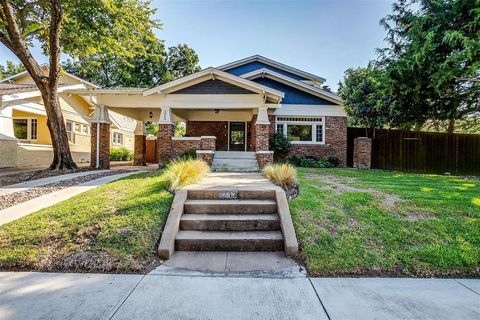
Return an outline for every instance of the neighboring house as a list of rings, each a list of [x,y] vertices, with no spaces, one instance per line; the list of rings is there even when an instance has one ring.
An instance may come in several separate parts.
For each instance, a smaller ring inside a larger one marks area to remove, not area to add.
[[[135,132],[135,162],[142,165],[145,161],[145,134],[141,125],[144,121],[159,122],[159,136],[157,146],[158,161],[162,164],[177,157],[184,152],[192,148],[196,149],[198,156],[208,161],[212,161],[216,154],[233,159],[241,155],[218,151],[232,151],[251,152],[256,159],[260,167],[273,161],[273,155],[269,148],[268,136],[275,131],[285,134],[292,140],[293,149],[290,155],[324,157],[333,156],[339,158],[342,164],[346,165],[347,134],[346,117],[340,97],[329,91],[321,88],[326,79],[263,57],[257,55],[215,68],[209,68],[188,76],[146,90],[139,88],[126,88],[108,89],[90,88],[65,90],[70,93],[85,96],[94,96],[99,106],[92,118],[94,123],[106,124],[108,111],[127,115],[140,123]],[[173,136],[175,122],[186,122],[186,136],[178,138]],[[99,150],[99,156],[96,160],[99,167],[108,167],[108,161],[105,150]],[[106,136],[109,126],[101,125],[100,139]],[[92,147],[92,153],[96,154],[97,150]]]
[[[47,117],[40,93],[27,72],[23,72],[0,81],[0,167],[17,167],[47,165],[51,163],[53,157],[50,134],[47,125]],[[65,91],[76,89],[84,90],[98,87],[93,84],[67,73],[63,72],[60,78],[59,87],[60,104],[66,124],[67,133],[73,158],[77,164],[91,161],[91,114],[95,111],[95,106],[90,97],[68,93]],[[111,126],[110,139],[110,146],[115,148],[124,147],[133,151],[134,131],[136,124],[136,120],[126,116],[111,112],[110,117]]]

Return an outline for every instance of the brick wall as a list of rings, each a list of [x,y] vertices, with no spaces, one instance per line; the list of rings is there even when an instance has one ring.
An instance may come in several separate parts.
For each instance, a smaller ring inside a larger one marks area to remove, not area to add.
[[[174,125],[170,124],[159,124],[159,137],[157,140],[158,147],[157,149],[159,153],[159,163],[162,164],[167,162],[171,159],[172,155],[172,139],[174,131]]]
[[[191,149],[200,150],[208,150],[215,151],[216,145],[216,138],[209,138],[203,137],[200,139],[196,139],[199,137],[192,137],[192,139],[186,137],[178,140],[174,139],[172,142],[172,150],[171,155],[173,159],[177,158],[187,151]]]
[[[220,151],[224,151],[228,150],[228,121],[188,121],[186,125],[186,134],[191,137],[210,136],[216,136],[216,149]]]
[[[371,159],[372,143],[372,139],[367,137],[359,137],[354,139],[354,143],[353,164],[354,167],[360,169],[371,169]]]
[[[346,117],[325,117],[325,144],[292,144],[292,150],[289,152],[288,157],[294,156],[303,157],[308,156],[320,158],[324,158],[332,156],[337,157],[341,162],[341,166],[346,166],[347,148],[347,130]]]
[[[99,168],[106,169],[110,168],[110,159],[109,161],[110,153],[110,124],[104,123],[100,123],[99,140],[100,143],[99,148]],[[92,123],[91,130],[91,167],[96,169],[96,161],[97,139],[97,123]]]
[[[250,122],[248,127],[250,130],[250,143],[249,148],[248,150],[252,151],[256,150],[256,138],[255,125],[257,117],[257,115],[253,115],[251,122]],[[268,117],[270,122],[269,129],[268,131],[269,135],[275,132],[275,116],[273,115],[269,115]]]

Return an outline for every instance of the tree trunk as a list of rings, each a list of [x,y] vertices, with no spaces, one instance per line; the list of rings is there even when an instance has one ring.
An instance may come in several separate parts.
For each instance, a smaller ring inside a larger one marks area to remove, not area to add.
[[[448,124],[447,133],[449,134],[453,134],[455,129],[455,119],[450,119]]]
[[[41,91],[44,104],[48,119],[47,120],[47,124],[51,138],[54,156],[51,164],[49,168],[53,170],[60,170],[65,169],[69,170],[76,169],[77,167],[71,155],[68,138],[67,136],[65,123],[59,102],[57,90],[48,87],[46,90],[42,89]]]

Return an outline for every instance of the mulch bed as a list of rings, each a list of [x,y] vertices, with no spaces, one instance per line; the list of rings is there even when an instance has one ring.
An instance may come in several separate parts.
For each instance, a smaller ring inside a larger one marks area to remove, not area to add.
[[[88,171],[93,170],[89,168],[81,168],[73,170],[50,170],[48,169],[32,171],[10,174],[11,175],[0,176],[0,187],[34,180],[51,177],[67,174]]]
[[[2,210],[38,197],[43,195],[73,186],[104,177],[114,175],[130,172],[132,170],[113,170],[115,171],[110,171],[98,173],[94,173],[83,176],[78,177],[49,184],[37,187],[30,188],[26,190],[13,193],[2,196],[0,196],[0,210]],[[69,173],[73,173],[70,170]],[[45,179],[45,176],[41,177]]]

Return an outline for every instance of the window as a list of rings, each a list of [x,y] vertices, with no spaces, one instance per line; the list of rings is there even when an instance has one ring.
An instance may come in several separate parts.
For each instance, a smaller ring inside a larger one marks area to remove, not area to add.
[[[81,133],[81,124],[79,123],[74,123],[75,132]]]
[[[36,118],[17,118],[13,119],[13,124],[14,134],[17,139],[24,140],[37,140],[37,133],[38,127],[37,123],[38,123]]]
[[[66,121],[66,128],[68,140],[71,143],[75,143],[75,133],[73,132],[74,124],[74,123],[70,121]]]
[[[123,134],[116,132],[114,132],[113,135],[113,144],[117,145],[121,145],[123,140]]]
[[[324,127],[323,123],[324,121],[323,117],[277,117],[276,122],[276,131],[281,133],[285,135],[295,144],[309,144],[324,143]]]
[[[90,127],[87,125],[83,124],[82,127],[82,132],[83,134],[87,134],[87,136],[90,132]]]

